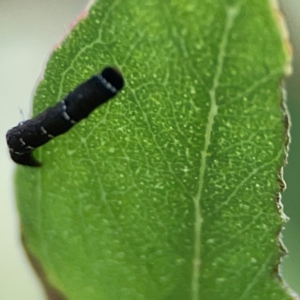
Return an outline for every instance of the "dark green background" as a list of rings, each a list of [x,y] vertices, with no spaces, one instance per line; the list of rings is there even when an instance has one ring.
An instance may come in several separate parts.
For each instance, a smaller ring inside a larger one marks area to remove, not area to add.
[[[290,217],[290,221],[286,225],[283,234],[284,238],[284,242],[290,254],[284,260],[282,271],[285,277],[288,282],[297,293],[300,294],[300,157],[300,95],[300,37],[300,30],[299,26],[300,14],[299,5],[298,8],[292,6],[292,1],[282,1],[283,11],[287,18],[286,19],[290,32],[294,55],[293,64],[293,75],[288,78],[286,82],[288,101],[288,107],[290,112],[292,124],[291,133],[291,140],[288,164],[284,169],[284,177],[287,184],[287,188],[283,195],[282,201],[284,205],[285,214]]]

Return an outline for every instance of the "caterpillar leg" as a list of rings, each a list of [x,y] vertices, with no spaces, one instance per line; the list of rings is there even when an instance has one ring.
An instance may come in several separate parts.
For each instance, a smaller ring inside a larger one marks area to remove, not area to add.
[[[15,152],[11,151],[10,150],[10,155],[13,161],[19,164],[32,167],[40,167],[41,165],[41,163],[35,159],[32,155],[32,152],[28,152],[21,154],[16,154]]]

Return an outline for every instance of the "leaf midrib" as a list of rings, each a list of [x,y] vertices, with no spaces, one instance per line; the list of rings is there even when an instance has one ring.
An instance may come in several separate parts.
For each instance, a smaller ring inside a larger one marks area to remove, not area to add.
[[[208,116],[205,132],[204,146],[201,152],[201,161],[199,170],[197,195],[193,199],[195,211],[194,232],[194,249],[193,264],[191,288],[192,293],[191,298],[193,300],[199,300],[199,284],[201,260],[200,258],[201,252],[201,232],[203,219],[201,211],[201,201],[204,181],[204,177],[206,169],[206,159],[208,155],[208,149],[210,145],[213,126],[215,118],[218,112],[218,108],[216,96],[216,92],[220,82],[220,78],[222,74],[225,56],[228,43],[228,37],[234,23],[235,19],[239,13],[240,9],[240,4],[232,7],[227,7],[226,12],[226,18],[224,30],[221,41],[217,61],[217,66],[212,87],[209,92],[210,102],[210,110]]]

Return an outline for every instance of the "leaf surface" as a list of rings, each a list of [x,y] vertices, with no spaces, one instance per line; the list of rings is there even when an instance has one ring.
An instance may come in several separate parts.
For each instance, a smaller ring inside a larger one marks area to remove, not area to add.
[[[125,89],[113,100],[94,111],[90,117],[35,152],[36,156],[44,165],[38,169],[19,167],[16,174],[17,196],[23,233],[28,249],[39,260],[52,284],[59,289],[71,300],[154,299],[188,299],[195,300],[218,299],[291,299],[275,271],[282,253],[278,240],[278,234],[283,223],[277,204],[279,191],[278,174],[284,162],[286,139],[286,125],[279,85],[288,59],[268,1],[210,0],[175,0],[169,1],[147,0],[99,1],[94,2],[87,18],[80,22],[51,56],[46,67],[44,77],[37,89],[34,100],[35,114],[58,101],[72,89],[107,65],[115,65],[120,69],[126,81]]]

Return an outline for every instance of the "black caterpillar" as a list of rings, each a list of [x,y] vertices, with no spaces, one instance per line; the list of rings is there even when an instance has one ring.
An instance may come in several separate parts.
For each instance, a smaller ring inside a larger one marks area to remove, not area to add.
[[[32,119],[21,123],[7,132],[6,136],[7,144],[9,148],[10,155],[13,161],[19,164],[33,167],[37,167],[41,165],[32,155],[32,151],[38,147],[43,145],[55,137],[66,132],[81,120],[87,117],[93,110],[113,97],[121,90],[124,84],[122,75],[115,69],[111,67],[107,67],[100,73],[93,76],[85,82],[78,86],[54,106],[48,108]]]

